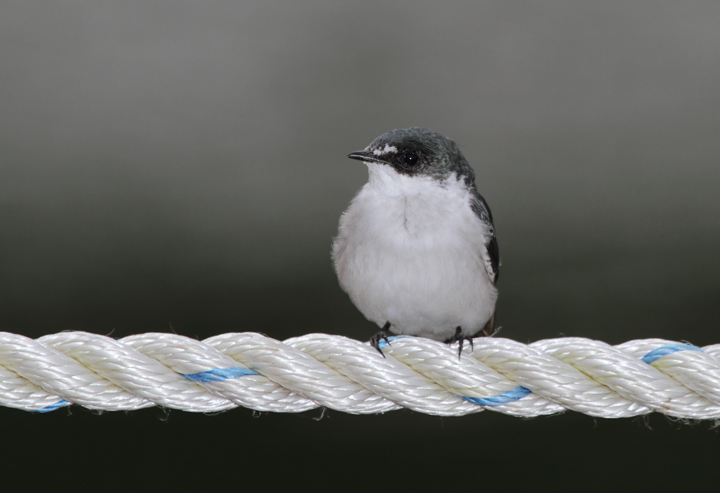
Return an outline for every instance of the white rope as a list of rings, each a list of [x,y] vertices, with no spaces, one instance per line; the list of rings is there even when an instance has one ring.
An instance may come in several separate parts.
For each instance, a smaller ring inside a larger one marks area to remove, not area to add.
[[[44,413],[72,404],[98,410],[133,410],[156,405],[193,412],[216,412],[241,406],[259,411],[302,412],[321,406],[354,414],[380,413],[403,408],[434,415],[455,416],[487,410],[527,417],[558,413],[567,409],[602,418],[630,417],[655,412],[684,419],[720,419],[720,344],[702,348],[660,339],[635,340],[616,346],[581,338],[546,339],[527,345],[503,338],[477,338],[472,349],[467,342],[459,359],[457,343],[452,346],[422,338],[399,336],[382,348],[385,357],[368,344],[340,336],[311,334],[281,342],[256,333],[228,333],[200,341],[174,334],[150,333],[118,339],[82,332],[64,332],[33,339],[10,333],[0,333],[0,405]]]

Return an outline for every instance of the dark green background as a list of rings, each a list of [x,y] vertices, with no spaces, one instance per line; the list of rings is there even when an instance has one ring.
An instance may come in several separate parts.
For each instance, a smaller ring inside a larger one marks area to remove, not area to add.
[[[456,140],[478,175],[478,187],[493,209],[503,262],[498,318],[502,336],[526,342],[560,336],[583,336],[615,344],[638,338],[658,337],[703,345],[720,343],[720,197],[720,28],[720,3],[709,1],[384,2],[60,1],[0,2],[0,330],[35,337],[64,330],[81,330],[120,337],[141,332],[175,332],[200,339],[228,331],[259,331],[279,340],[315,331],[366,339],[377,329],[362,318],[338,287],[328,255],[339,215],[367,177],[363,165],[343,158],[385,131],[402,126],[425,126]],[[365,490],[389,487],[449,489],[666,490],[705,486],[718,479],[720,436],[710,423],[680,424],[661,416],[616,421],[596,420],[576,413],[524,421],[490,412],[445,420],[404,411],[359,417],[330,412],[318,423],[319,412],[254,417],[247,409],[207,416],[157,409],[100,415],[75,407],[44,415],[0,408],[0,470],[7,485],[16,480],[59,489],[86,490],[264,488],[275,486]]]

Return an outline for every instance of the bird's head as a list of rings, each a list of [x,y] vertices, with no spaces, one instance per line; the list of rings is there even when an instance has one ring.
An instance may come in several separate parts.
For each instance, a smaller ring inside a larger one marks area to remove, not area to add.
[[[468,185],[474,182],[474,174],[455,142],[427,129],[418,127],[412,127],[392,130],[376,138],[366,149],[348,154],[349,158],[365,162],[388,166],[394,169],[399,174],[410,176],[427,176],[440,180],[445,180],[453,172],[458,178],[463,177]]]

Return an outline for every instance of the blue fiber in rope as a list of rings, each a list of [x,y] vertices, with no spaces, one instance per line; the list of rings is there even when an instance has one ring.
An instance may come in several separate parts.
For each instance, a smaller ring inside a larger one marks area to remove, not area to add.
[[[645,362],[649,364],[661,357],[670,354],[680,351],[688,350],[691,351],[703,352],[702,349],[690,344],[683,344],[674,343],[661,346],[647,353],[642,359]]]
[[[399,339],[413,337],[415,336],[404,335],[400,335],[398,336],[393,336],[388,338],[388,341],[393,341]],[[382,350],[384,348],[390,343],[384,340],[380,340],[378,344],[378,349]]]
[[[70,404],[69,402],[63,399],[53,404],[47,406],[43,408],[37,410],[34,412],[41,413],[45,413],[53,411],[61,407],[62,407],[66,406]]]
[[[212,382],[238,378],[250,375],[259,375],[256,371],[246,368],[235,367],[231,368],[220,368],[207,371],[190,374],[180,374],[190,380],[197,382]]]
[[[517,388],[499,395],[487,398],[480,398],[462,397],[463,399],[476,405],[494,407],[517,401],[533,392],[529,389],[521,386],[518,386]]]

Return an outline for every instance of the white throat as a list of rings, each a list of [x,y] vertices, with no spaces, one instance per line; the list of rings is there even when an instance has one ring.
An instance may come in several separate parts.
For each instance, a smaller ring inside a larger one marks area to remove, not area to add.
[[[398,173],[395,169],[388,165],[367,162],[369,173],[369,181],[365,188],[370,188],[377,193],[393,197],[402,196],[412,196],[430,191],[436,188],[447,189],[448,184],[452,184],[465,185],[462,181],[458,179],[454,172],[445,180],[441,181],[425,175],[413,176]],[[466,192],[464,186],[460,187]]]

